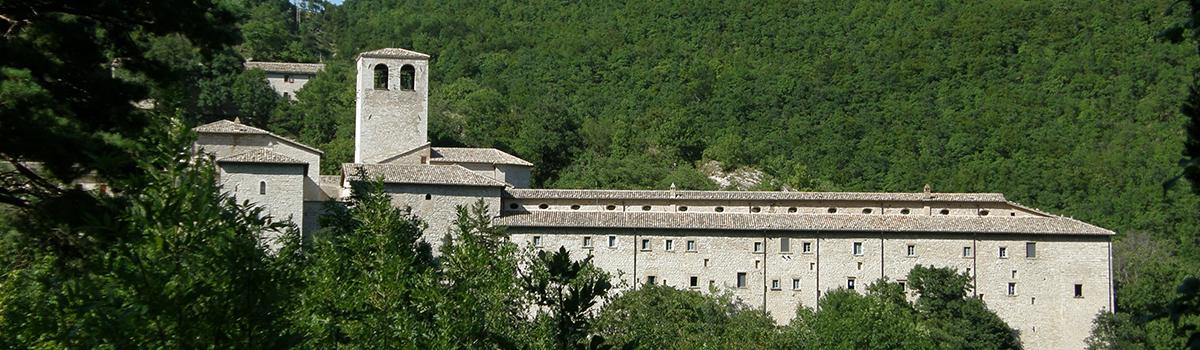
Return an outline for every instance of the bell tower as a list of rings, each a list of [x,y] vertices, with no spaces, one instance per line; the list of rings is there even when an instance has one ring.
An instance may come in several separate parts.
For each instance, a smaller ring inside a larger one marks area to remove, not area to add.
[[[360,53],[356,60],[357,73],[355,118],[355,163],[378,163],[388,158],[427,144],[428,112],[428,65],[429,55],[398,48],[386,48]]]

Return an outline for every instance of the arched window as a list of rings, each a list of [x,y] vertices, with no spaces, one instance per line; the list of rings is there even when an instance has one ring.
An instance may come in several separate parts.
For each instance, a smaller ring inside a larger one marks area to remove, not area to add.
[[[384,64],[377,64],[374,68],[374,89],[379,90],[388,90],[388,67]]]
[[[401,67],[400,76],[400,82],[402,90],[414,90],[415,78],[415,68],[411,65],[405,65]]]
[[[265,195],[267,190],[267,185],[265,181],[260,181],[259,188],[259,194],[261,195]]]

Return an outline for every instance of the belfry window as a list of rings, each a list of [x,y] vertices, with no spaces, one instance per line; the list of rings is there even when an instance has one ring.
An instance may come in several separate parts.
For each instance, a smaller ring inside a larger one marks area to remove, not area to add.
[[[409,91],[414,90],[415,78],[415,68],[411,65],[405,65],[401,68],[400,75],[400,80],[401,90]]]
[[[261,195],[265,195],[267,190],[267,185],[265,181],[260,181],[259,188],[259,194]]]
[[[374,68],[374,89],[379,90],[388,90],[388,67],[384,64],[377,64]]]

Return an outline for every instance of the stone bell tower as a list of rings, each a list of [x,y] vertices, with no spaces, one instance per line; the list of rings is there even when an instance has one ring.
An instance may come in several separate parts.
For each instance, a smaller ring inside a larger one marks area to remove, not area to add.
[[[388,158],[427,144],[428,112],[428,65],[429,55],[397,48],[386,48],[358,54],[357,61],[355,145],[354,163],[378,163]]]

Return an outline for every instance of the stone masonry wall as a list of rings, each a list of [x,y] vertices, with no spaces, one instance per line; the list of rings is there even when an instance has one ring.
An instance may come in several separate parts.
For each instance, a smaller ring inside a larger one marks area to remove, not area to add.
[[[848,287],[849,280],[854,279],[854,289],[861,292],[881,277],[906,283],[907,274],[916,264],[949,267],[972,276],[976,295],[1020,333],[1024,345],[1030,349],[1057,349],[1082,348],[1096,313],[1111,308],[1108,236],[990,235],[929,233],[900,234],[872,232],[850,233],[612,229],[511,227],[508,231],[515,243],[531,247],[535,239],[541,242],[537,249],[554,250],[565,246],[576,260],[591,254],[596,265],[619,276],[620,285],[633,289],[654,277],[655,283],[702,291],[730,291],[749,306],[764,307],[780,324],[790,322],[798,306],[814,307],[822,291]],[[1037,257],[1025,258],[1025,243],[1035,242]],[[737,286],[738,274],[745,274],[746,286]],[[1082,297],[1074,297],[1074,285],[1082,285]],[[1009,282],[1016,283],[1015,295],[1007,295]],[[1006,247],[1006,258],[998,257],[1001,246]],[[694,242],[695,250],[688,250],[688,241]],[[787,252],[780,241],[787,237]],[[608,247],[609,237],[614,237],[614,246]],[[855,244],[861,244],[861,251],[856,255]],[[911,244],[914,254],[907,254]]]

